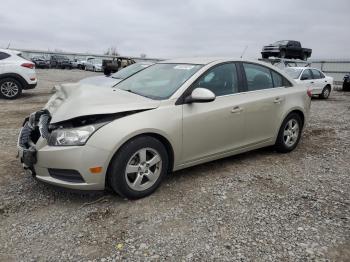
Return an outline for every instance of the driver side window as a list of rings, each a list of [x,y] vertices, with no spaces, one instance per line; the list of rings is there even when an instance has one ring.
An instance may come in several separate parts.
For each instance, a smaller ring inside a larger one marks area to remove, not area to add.
[[[234,63],[227,63],[216,66],[208,71],[202,76],[198,79],[193,88],[199,88],[197,87],[205,88],[210,90],[217,96],[221,96],[226,95],[233,94],[238,92],[238,80],[236,66]]]

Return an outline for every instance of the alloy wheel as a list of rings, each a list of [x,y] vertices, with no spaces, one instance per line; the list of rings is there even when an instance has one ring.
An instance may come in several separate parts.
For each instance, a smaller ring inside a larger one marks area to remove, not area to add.
[[[284,130],[283,136],[283,140],[286,146],[291,147],[296,143],[299,137],[299,125],[296,119],[290,119],[287,123]]]
[[[5,96],[6,97],[11,98],[15,97],[18,93],[19,92],[19,88],[17,84],[16,83],[11,81],[7,81],[2,84],[0,88],[1,94]]]
[[[324,98],[328,98],[330,93],[329,89],[327,87],[323,92],[323,96]]]
[[[148,189],[154,185],[160,176],[162,167],[162,160],[160,154],[155,150],[151,148],[142,148],[132,155],[132,156],[127,163],[125,170],[125,178],[128,185],[132,190],[139,191],[143,191]]]

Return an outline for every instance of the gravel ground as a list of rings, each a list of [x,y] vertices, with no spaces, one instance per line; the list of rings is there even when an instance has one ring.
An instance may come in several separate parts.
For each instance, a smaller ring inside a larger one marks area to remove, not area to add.
[[[41,108],[51,94],[52,86],[57,83],[74,81],[95,73],[73,70],[38,70],[39,86],[34,90],[25,92],[21,99],[13,101],[0,100],[0,144],[1,148],[0,173],[0,261],[55,261],[78,260],[115,261],[123,259],[133,261],[185,260],[220,261],[301,261],[309,260],[327,261],[350,261],[350,255],[350,94],[334,91],[328,101],[313,98],[310,121],[296,150],[288,154],[279,154],[270,149],[263,149],[190,168],[170,175],[152,196],[136,201],[129,201],[109,192],[92,192],[83,194],[55,188],[38,182],[24,173],[16,156],[16,140],[19,128],[25,116]]]

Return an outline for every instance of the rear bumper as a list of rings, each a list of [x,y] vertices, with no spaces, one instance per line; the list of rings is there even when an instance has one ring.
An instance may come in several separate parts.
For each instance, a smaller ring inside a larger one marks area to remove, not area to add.
[[[24,85],[23,88],[24,89],[26,90],[30,89],[34,89],[37,85],[37,81],[36,83],[28,84]]]

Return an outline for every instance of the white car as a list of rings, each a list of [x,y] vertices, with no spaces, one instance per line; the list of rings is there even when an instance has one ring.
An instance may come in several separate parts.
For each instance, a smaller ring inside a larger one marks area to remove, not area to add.
[[[8,99],[15,99],[21,95],[23,89],[33,89],[37,85],[37,81],[34,63],[25,59],[21,57],[21,53],[17,51],[4,49],[0,49],[0,97]]]
[[[313,95],[317,95],[324,99],[328,98],[333,88],[333,78],[325,75],[324,73],[319,70],[315,68],[305,67],[288,67],[283,70],[292,77],[297,82],[310,89]]]
[[[92,71],[97,72],[97,71],[101,72],[102,70],[102,60],[100,59],[92,59],[88,60],[85,64],[85,70],[88,71]]]

